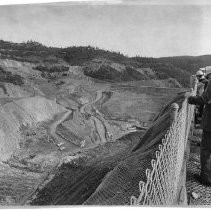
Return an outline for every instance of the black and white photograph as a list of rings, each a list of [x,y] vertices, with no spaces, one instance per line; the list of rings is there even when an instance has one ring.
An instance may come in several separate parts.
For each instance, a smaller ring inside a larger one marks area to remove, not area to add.
[[[44,208],[105,206],[162,207],[204,207],[211,206],[211,1],[207,0],[113,0],[61,1],[0,1],[0,208]]]

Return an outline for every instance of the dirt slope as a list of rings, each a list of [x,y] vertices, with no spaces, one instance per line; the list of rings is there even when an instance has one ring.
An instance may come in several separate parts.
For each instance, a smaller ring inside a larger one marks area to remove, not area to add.
[[[31,205],[72,205],[81,204],[92,194],[108,172],[112,170],[115,166],[129,154],[130,154],[131,150],[136,143],[143,134],[143,132],[135,132],[137,133],[132,133],[120,139],[113,143],[110,142],[92,149],[82,151],[66,158],[63,165],[56,171],[55,176],[44,188],[36,192],[36,198],[31,199]]]
[[[43,121],[50,119],[56,114],[66,110],[61,106],[57,105],[55,101],[48,100],[40,96],[28,98],[26,99],[22,99],[12,102],[6,104],[1,107],[0,114],[0,151],[1,149],[0,158],[1,160],[5,160],[10,157],[10,156],[16,149],[20,148],[20,142],[21,138],[20,133],[20,127],[27,124],[31,125]]]

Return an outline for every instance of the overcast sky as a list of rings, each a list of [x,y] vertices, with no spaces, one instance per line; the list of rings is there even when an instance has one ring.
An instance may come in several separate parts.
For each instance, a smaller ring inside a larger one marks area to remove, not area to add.
[[[211,54],[211,5],[192,5],[188,4],[172,5],[168,5],[164,4],[158,5],[137,4],[130,0],[130,4],[126,3],[111,4],[71,3],[61,3],[49,5],[45,4],[35,5],[0,6],[0,38],[7,41],[20,42],[30,40],[38,41],[48,46],[60,46],[64,47],[73,45],[80,46],[84,46],[88,45],[95,46],[105,49],[117,51],[132,56],[136,55],[157,57],[181,55],[194,55]]]

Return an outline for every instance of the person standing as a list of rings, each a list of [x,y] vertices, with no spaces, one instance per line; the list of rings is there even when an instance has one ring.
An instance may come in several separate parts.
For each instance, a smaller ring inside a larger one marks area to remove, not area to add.
[[[197,88],[196,96],[197,94],[197,96],[201,96],[205,89],[207,85],[208,81],[205,77],[205,75],[203,71],[202,70],[198,70],[196,73],[196,77],[198,81]],[[200,124],[202,116],[203,110],[204,105],[196,105],[195,112],[195,117],[194,122],[195,120],[195,127]]]
[[[202,135],[202,139],[200,147],[200,155],[201,171],[199,179],[201,183],[211,186],[211,72],[208,76],[207,74],[208,80],[207,86],[206,88],[202,95],[194,96],[189,96],[188,99],[188,103],[191,104],[202,106],[204,106],[202,118],[202,122],[201,123],[203,132]]]
[[[208,80],[205,78],[205,74],[202,70],[198,70],[196,73],[196,77],[198,81],[197,90],[197,95],[202,95],[203,92],[205,88],[203,87],[207,84]]]

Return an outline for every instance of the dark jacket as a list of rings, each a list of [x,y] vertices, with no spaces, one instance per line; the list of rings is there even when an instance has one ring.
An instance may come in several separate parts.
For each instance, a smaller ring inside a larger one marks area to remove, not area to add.
[[[191,96],[188,98],[188,102],[191,104],[198,105],[202,106],[203,104],[204,106],[203,114],[202,119],[202,129],[207,132],[211,132],[211,81],[210,79],[205,90],[202,94],[201,96]]]
[[[204,84],[204,88],[205,90],[207,86],[209,81],[209,80],[205,78],[200,81],[200,82]]]
[[[196,94],[197,96],[202,95],[202,94],[206,88],[208,83],[208,80],[204,78],[202,79],[200,79],[197,85],[197,93]]]

